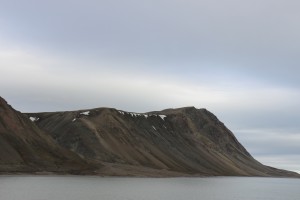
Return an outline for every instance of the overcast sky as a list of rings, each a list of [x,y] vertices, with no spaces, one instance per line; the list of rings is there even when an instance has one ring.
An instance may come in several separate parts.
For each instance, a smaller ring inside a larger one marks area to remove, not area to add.
[[[276,167],[300,171],[300,28],[299,24],[300,14],[300,1],[290,0],[164,0],[55,0],[48,1],[31,0],[0,0],[0,95],[17,109],[23,112],[70,110],[99,107],[112,107],[130,111],[141,112],[193,105],[198,108],[206,108],[211,111],[232,130],[241,142],[259,161]]]

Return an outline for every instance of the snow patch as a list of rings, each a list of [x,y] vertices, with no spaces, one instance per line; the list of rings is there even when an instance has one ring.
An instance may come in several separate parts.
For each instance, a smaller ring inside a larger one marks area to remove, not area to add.
[[[84,115],[88,116],[90,113],[90,111],[86,111],[79,114]]]
[[[139,113],[128,113],[133,117],[138,117],[142,115]]]
[[[160,118],[164,120],[164,118],[168,117],[165,115],[159,115]]]
[[[152,127],[156,132],[157,130],[153,125]]]
[[[76,121],[76,119],[75,117],[72,121],[72,122]]]
[[[125,115],[125,112],[119,110],[118,112],[123,115]]]
[[[29,117],[29,119],[33,122],[38,121],[40,119],[37,117]]]
[[[131,116],[132,117],[141,117],[142,116],[146,118],[147,119],[149,117],[154,116],[152,115],[140,113],[130,112],[126,112],[119,110],[118,111],[119,113],[123,115],[127,114]]]

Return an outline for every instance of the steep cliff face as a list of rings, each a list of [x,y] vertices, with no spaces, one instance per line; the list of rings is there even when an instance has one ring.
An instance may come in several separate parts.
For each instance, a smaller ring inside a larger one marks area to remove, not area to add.
[[[0,173],[9,172],[13,173],[20,172],[42,172],[73,173],[80,173],[86,170],[88,166],[79,156],[59,146],[55,140],[41,130],[28,118],[21,113],[13,109],[5,100],[0,97]]]
[[[150,169],[144,174],[159,173],[166,174],[170,172],[193,175],[223,175],[246,176],[296,176],[296,174],[291,172],[276,169],[265,166],[255,160],[237,140],[231,131],[226,128],[223,123],[218,120],[216,116],[204,109],[197,109],[193,107],[185,107],[187,108],[169,109],[157,112],[141,113],[133,113],[107,108],[101,108],[88,110],[65,112],[44,113],[26,114],[28,118],[37,119],[35,122],[41,129],[48,133],[62,146],[74,152],[84,159],[94,163],[100,163],[107,167],[102,169],[102,173],[121,175],[120,169],[127,171],[124,175],[131,175],[136,171],[140,169]],[[113,168],[119,168],[115,172]]]

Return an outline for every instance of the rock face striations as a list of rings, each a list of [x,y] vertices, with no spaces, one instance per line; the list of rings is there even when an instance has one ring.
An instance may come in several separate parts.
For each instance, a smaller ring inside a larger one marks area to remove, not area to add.
[[[197,109],[193,107],[174,109],[169,109],[157,112],[141,113],[132,113],[109,108],[101,108],[77,111],[42,113],[31,113],[23,114],[16,111],[0,97],[0,173],[28,173],[43,172],[108,175],[123,176],[157,176],[161,177],[174,176],[273,176],[296,177],[298,174],[265,166],[254,159],[238,141],[230,130],[211,113],[205,109]]]
[[[193,107],[185,107],[187,108],[170,109],[157,112],[141,113],[133,113],[107,108],[101,108],[81,111],[27,114],[30,117],[39,118],[35,122],[41,129],[48,133],[62,146],[74,152],[84,159],[96,163],[100,163],[106,167],[99,171],[99,172],[117,175],[143,175],[147,169],[151,169],[162,172],[175,172],[187,175],[191,175],[218,176],[222,175],[235,176],[293,176],[294,174],[289,172],[268,167],[263,165],[254,159],[237,140],[231,131],[226,128],[214,115],[205,109],[197,109]],[[131,167],[131,171],[126,168]]]

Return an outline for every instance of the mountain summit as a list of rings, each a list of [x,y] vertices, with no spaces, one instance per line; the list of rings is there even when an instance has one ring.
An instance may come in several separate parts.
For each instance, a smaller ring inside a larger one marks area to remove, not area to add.
[[[197,109],[193,107],[189,107],[142,113],[128,112],[110,108],[100,108],[85,110],[63,112],[29,113],[23,114],[14,110],[0,97],[0,172],[4,173],[11,172],[29,173],[44,172],[110,175],[119,176],[151,176],[156,177],[179,176],[270,176],[297,177],[297,173],[281,170],[266,166],[256,161],[238,141],[230,130],[214,115],[205,109]]]

